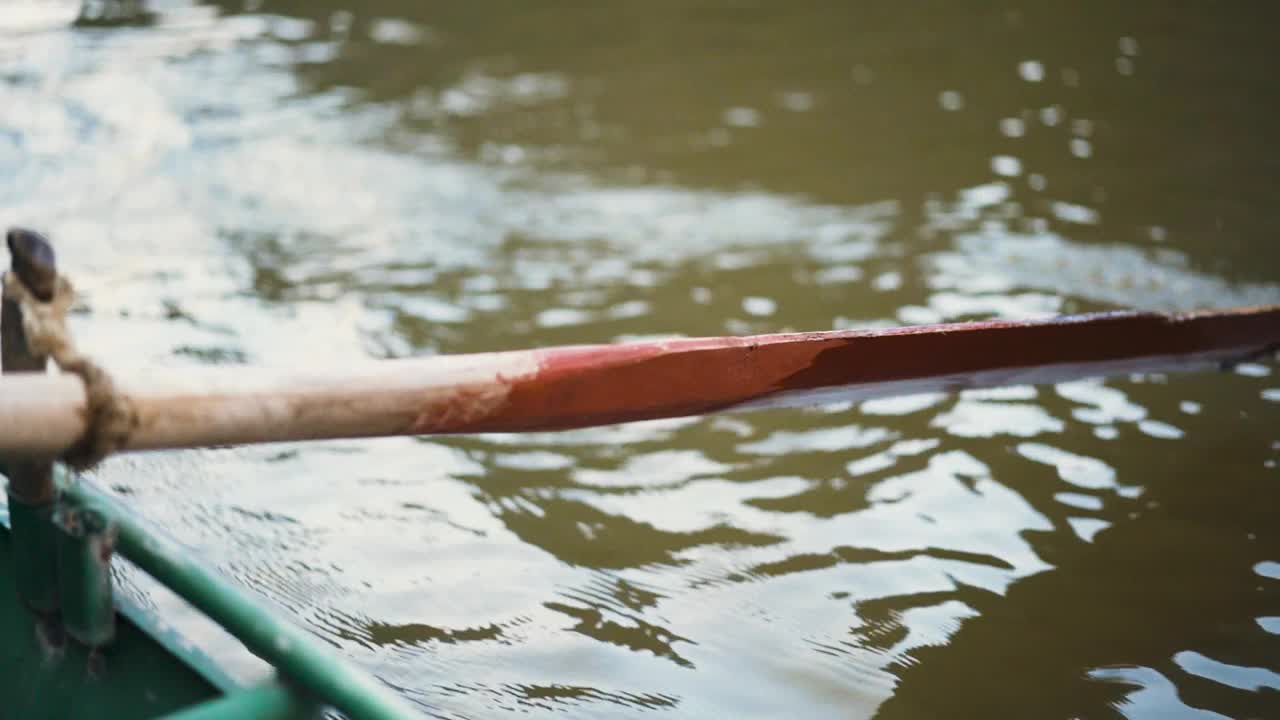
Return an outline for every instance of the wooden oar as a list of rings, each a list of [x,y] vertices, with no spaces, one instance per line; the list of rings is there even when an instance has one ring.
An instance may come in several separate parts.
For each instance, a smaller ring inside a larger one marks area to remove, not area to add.
[[[752,408],[792,406],[922,392],[1001,385],[1047,383],[1076,378],[1137,372],[1197,369],[1269,353],[1280,346],[1280,305],[1172,315],[1120,312],[1021,322],[985,322],[859,331],[841,331],[658,341],[376,361],[357,367],[257,367],[229,366],[116,371],[116,385],[133,402],[138,422],[122,449],[137,450],[310,439],[448,433],[543,431]],[[80,380],[72,376],[25,374],[0,376],[0,456],[39,456],[60,454],[85,432],[85,394]]]

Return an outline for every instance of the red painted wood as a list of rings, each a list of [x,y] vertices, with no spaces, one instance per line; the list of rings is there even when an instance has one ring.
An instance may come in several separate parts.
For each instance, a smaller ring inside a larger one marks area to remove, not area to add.
[[[1280,306],[1173,315],[1119,312],[1022,322],[998,321],[874,330],[781,334],[739,338],[711,338],[539,350],[540,370],[530,379],[514,379],[507,403],[487,417],[455,426],[445,432],[548,430],[707,413],[803,391],[849,387],[859,397],[998,384],[1062,380],[1098,374],[1206,365],[1280,347]]]

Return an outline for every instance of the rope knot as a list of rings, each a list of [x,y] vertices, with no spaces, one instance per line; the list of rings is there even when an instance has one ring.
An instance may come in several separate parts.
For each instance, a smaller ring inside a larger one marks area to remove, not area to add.
[[[107,371],[77,350],[66,326],[66,317],[74,300],[74,290],[70,282],[60,274],[57,278],[52,296],[48,301],[41,301],[16,273],[9,271],[3,275],[3,297],[16,303],[21,310],[23,333],[33,355],[50,357],[62,371],[79,376],[84,383],[86,394],[86,433],[64,453],[62,460],[77,470],[88,470],[124,446],[137,423],[136,411],[127,397],[117,391],[113,380]]]

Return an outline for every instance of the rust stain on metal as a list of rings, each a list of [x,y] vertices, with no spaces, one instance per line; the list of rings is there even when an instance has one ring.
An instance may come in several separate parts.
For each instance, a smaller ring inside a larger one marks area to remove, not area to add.
[[[110,563],[116,547],[118,531],[114,526],[109,526],[107,530],[91,540],[94,545],[98,559],[104,565]]]

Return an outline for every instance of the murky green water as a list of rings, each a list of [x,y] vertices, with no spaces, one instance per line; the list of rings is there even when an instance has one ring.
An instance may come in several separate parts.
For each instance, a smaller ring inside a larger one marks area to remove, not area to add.
[[[673,334],[722,334],[1032,316],[1101,308],[1184,308],[1280,301],[1280,165],[1274,7],[1265,4],[849,2],[326,2],[152,3],[148,14],[68,25],[75,3],[18,2],[0,8],[0,220],[48,230],[86,298],[75,328],[83,344],[115,362],[320,364],[360,357],[490,350]],[[1247,365],[1232,373],[1109,380],[535,435],[332,443],[134,456],[110,460],[98,474],[156,521],[439,717],[940,718],[1255,718],[1280,716],[1280,388],[1273,365]]]

